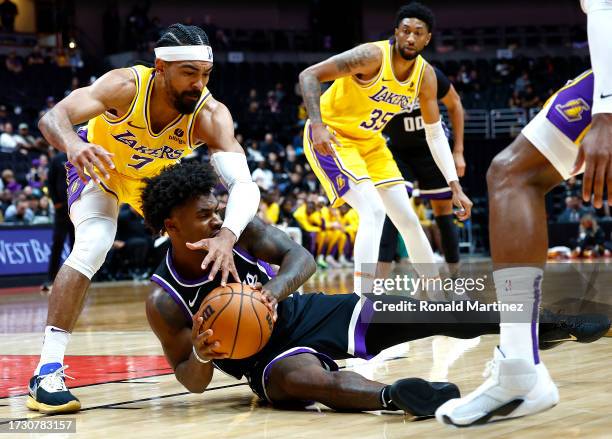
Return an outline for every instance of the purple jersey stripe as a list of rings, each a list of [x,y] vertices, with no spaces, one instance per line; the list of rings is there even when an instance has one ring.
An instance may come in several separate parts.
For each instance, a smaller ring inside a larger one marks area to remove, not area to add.
[[[178,293],[174,289],[174,288],[163,279],[156,274],[151,275],[151,281],[154,282],[163,288],[171,297],[179,307],[180,307],[188,321],[192,321],[192,315],[190,310],[188,306],[184,302]]]
[[[578,139],[583,132],[591,123],[591,109],[593,97],[594,77],[592,72],[587,72],[557,92],[552,101],[546,115],[547,119],[567,137],[574,142]]]
[[[355,329],[354,336],[355,346],[354,356],[368,360],[374,357],[374,355],[368,354],[365,339],[368,327],[372,319],[374,313],[373,302],[368,299],[360,299],[362,302],[362,306]]]
[[[325,174],[332,185],[338,197],[342,197],[349,189],[348,178],[345,174],[339,167],[333,155],[328,155],[326,156],[319,153],[313,145],[312,140],[312,132],[310,124],[308,127],[308,135],[309,145],[320,167]]]
[[[534,286],[534,299],[531,322],[531,339],[533,351],[534,363],[538,365],[540,361],[539,356],[538,325],[539,308],[541,297],[541,291],[542,275],[540,275],[535,278],[533,288]]]

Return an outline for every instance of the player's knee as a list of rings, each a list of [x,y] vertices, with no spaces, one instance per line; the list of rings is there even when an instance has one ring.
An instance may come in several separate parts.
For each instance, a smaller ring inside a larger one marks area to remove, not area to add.
[[[382,200],[378,197],[372,199],[371,203],[368,205],[368,209],[364,212],[358,212],[361,225],[361,221],[365,221],[367,225],[374,226],[378,226],[382,228],[384,224],[386,213],[384,205]]]
[[[75,232],[75,240],[73,249],[66,261],[65,264],[71,267],[91,279],[100,268],[104,262],[106,255],[112,246],[114,241],[116,229],[116,223],[113,219],[96,217],[87,219],[77,225]]]
[[[508,185],[512,182],[511,175],[513,174],[512,161],[510,156],[504,150],[495,156],[488,169],[486,174],[487,180],[487,184],[489,191],[502,187],[509,187]]]

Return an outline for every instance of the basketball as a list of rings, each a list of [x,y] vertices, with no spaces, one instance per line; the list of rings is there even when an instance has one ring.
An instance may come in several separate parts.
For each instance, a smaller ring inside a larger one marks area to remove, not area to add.
[[[199,310],[204,320],[203,323],[202,332],[212,328],[213,334],[211,341],[218,341],[220,346],[216,351],[222,353],[227,353],[231,359],[241,359],[249,357],[260,351],[267,344],[273,329],[273,316],[263,301],[261,293],[247,285],[236,283],[228,283],[225,287],[221,286],[213,290],[202,303]]]

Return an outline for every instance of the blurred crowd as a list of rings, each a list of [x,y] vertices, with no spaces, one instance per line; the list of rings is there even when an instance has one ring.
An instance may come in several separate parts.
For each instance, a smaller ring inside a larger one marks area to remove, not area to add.
[[[348,206],[331,208],[305,158],[303,148],[303,128],[307,116],[297,84],[297,74],[307,65],[296,63],[217,63],[209,86],[213,94],[229,106],[235,120],[236,137],[245,150],[252,177],[261,189],[262,201],[259,216],[265,221],[281,228],[313,253],[320,267],[350,266],[358,217]],[[20,56],[14,51],[0,58],[0,80],[12,85],[0,89],[0,224],[52,224],[58,212],[64,215],[65,201],[57,199],[57,167],[49,166],[57,154],[39,134],[36,127],[38,119],[53,107],[57,101],[77,88],[92,82],[105,69],[85,63],[77,49],[59,50],[33,47],[28,55]],[[564,58],[543,57],[535,59],[519,58],[435,62],[450,77],[467,108],[538,108],[558,86],[587,67],[589,60],[573,57]],[[145,276],[159,257],[160,247],[145,229],[142,219],[125,205],[121,211],[115,245],[98,277],[104,279],[139,278]],[[610,220],[609,205],[596,211],[583,203],[578,195],[580,182],[572,180],[554,192],[549,207],[550,221],[582,224],[575,245],[579,252],[592,247],[590,242],[582,242],[580,236],[590,239],[592,229],[602,255],[606,250],[606,235],[601,242],[598,224]],[[131,49],[150,51],[162,28],[158,19],[147,17],[147,11],[135,7],[122,28],[133,47],[124,47],[120,39],[114,38],[108,51]],[[440,248],[439,237],[427,201],[415,199],[415,207],[434,249]],[[205,16],[203,25],[210,35],[213,47],[228,47],[233,44],[230,33],[216,27],[210,18]],[[196,151],[196,160],[208,160],[207,151]],[[114,14],[112,1],[104,20],[111,20]]]

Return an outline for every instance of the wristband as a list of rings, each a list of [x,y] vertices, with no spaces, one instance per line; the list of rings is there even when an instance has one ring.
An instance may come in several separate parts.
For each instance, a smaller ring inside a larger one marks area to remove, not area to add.
[[[209,363],[212,360],[204,360],[199,357],[196,351],[195,346],[193,346],[193,354],[197,361],[203,364]]]

